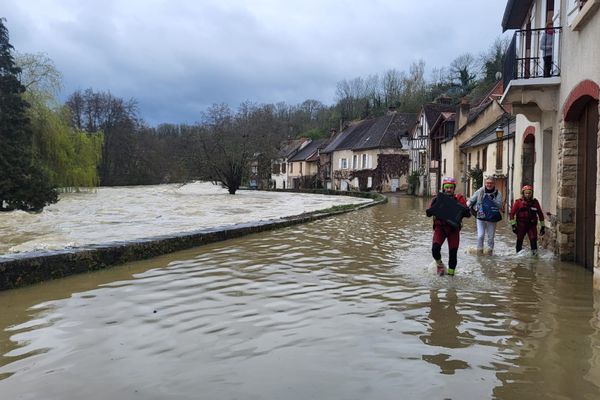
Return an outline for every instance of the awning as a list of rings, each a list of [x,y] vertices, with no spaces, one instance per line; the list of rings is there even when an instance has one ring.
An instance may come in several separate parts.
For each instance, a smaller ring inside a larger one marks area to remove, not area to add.
[[[502,23],[503,32],[510,29],[520,29],[523,25],[533,2],[533,0],[508,0],[505,10],[503,18]]]

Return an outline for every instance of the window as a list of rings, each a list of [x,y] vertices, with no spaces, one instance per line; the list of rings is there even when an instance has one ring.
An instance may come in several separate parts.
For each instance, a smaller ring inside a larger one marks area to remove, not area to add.
[[[358,157],[357,155],[353,155],[352,168],[354,169],[358,169]]]
[[[482,170],[484,170],[484,172],[487,168],[487,147],[483,149],[482,154]]]
[[[290,163],[289,167],[289,171],[291,175],[293,172],[293,163]]]
[[[366,169],[367,167],[367,154],[362,154],[362,169]]]
[[[472,154],[470,152],[468,155],[468,163],[467,163],[469,171],[471,168],[471,158]]]
[[[280,174],[281,167],[280,169],[280,167],[284,164],[274,163],[272,167],[272,173],[275,174]]]
[[[498,143],[497,141],[496,156],[496,170],[502,170],[503,164],[503,141],[499,141]]]
[[[303,169],[303,162],[300,162],[299,165],[299,174],[302,175]]]
[[[477,166],[481,165],[480,160],[480,152],[478,149],[477,154],[477,159],[476,166]]]
[[[341,158],[340,161],[340,168],[343,169],[347,169],[348,167],[348,163],[346,158]]]
[[[286,173],[286,167],[287,163],[282,163],[281,166],[281,173],[284,174]]]
[[[446,172],[446,159],[444,159],[443,162],[443,173],[445,176]]]

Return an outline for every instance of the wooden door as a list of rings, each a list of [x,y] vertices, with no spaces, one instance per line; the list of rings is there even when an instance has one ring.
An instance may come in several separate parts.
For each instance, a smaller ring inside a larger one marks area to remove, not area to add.
[[[598,112],[598,101],[590,101],[583,110],[579,120],[578,145],[577,194],[576,223],[576,232],[575,242],[576,252],[575,256],[576,262],[589,269],[593,269],[594,257],[595,221],[597,158]]]

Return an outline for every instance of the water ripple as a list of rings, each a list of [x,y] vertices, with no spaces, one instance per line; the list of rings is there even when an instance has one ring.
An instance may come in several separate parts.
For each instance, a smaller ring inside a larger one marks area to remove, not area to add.
[[[296,398],[393,399],[399,397],[474,398],[600,398],[598,379],[600,375],[600,297],[590,291],[591,275],[543,255],[538,259],[512,254],[512,238],[503,226],[498,234],[498,250],[494,257],[478,257],[470,250],[475,244],[473,225],[465,224],[456,278],[434,276],[431,255],[431,222],[422,216],[423,200],[392,196],[389,204],[324,220],[202,247],[126,276],[118,269],[103,272],[104,279],[114,273],[116,277],[55,300],[40,300],[16,318],[5,316],[0,362],[0,391],[9,398],[195,398],[199,392],[211,399],[250,398]],[[17,308],[20,303],[3,294]]]

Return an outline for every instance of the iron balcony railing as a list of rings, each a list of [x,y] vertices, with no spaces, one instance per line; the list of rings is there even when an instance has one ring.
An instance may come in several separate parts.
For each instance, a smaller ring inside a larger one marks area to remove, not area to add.
[[[506,88],[509,82],[514,79],[524,79],[550,77],[560,76],[560,48],[562,27],[554,27],[550,29],[536,29],[520,30],[516,31],[508,48],[505,57],[503,68],[503,73],[504,87]]]

